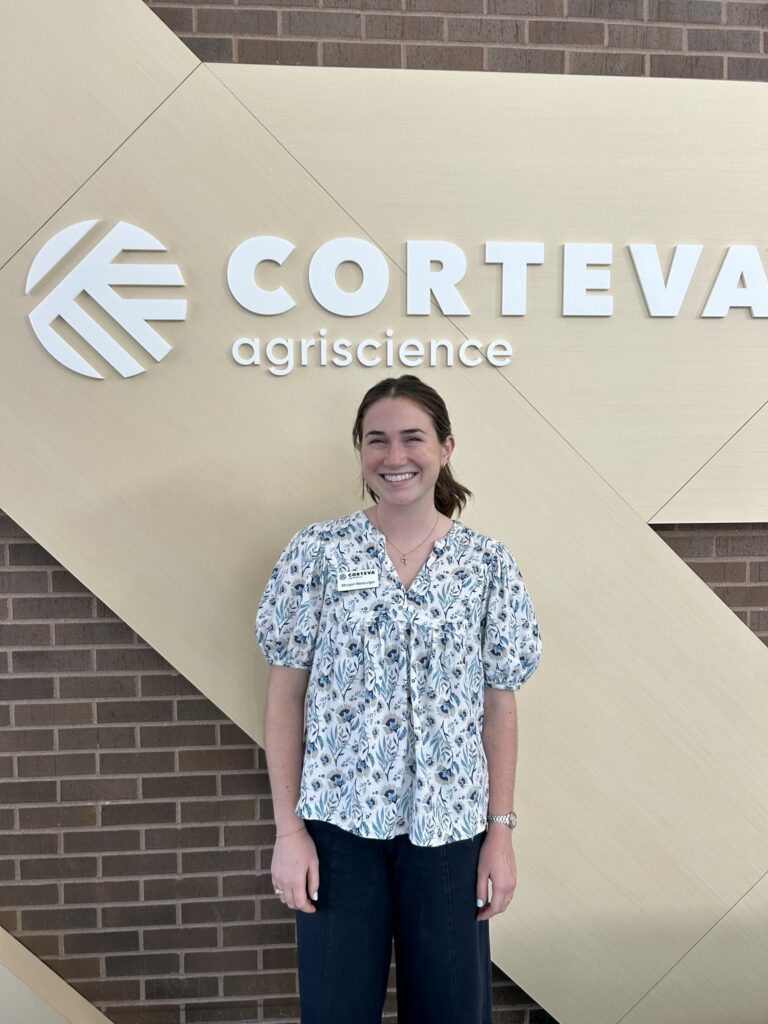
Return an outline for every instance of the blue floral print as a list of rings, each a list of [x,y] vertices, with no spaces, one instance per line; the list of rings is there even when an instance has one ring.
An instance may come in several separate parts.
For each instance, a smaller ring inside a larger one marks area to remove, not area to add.
[[[386,551],[386,540],[361,510],[343,518],[309,525],[296,533],[282,553],[268,582],[256,616],[256,638],[269,664],[309,669],[300,799],[295,810],[301,818],[328,821],[360,837],[385,839],[405,833],[416,846],[435,846],[472,837],[485,829],[488,804],[488,769],[482,742],[484,687],[517,691],[536,669],[541,654],[541,635],[534,611],[516,560],[504,545],[455,522],[445,537],[438,541],[409,589],[404,588]],[[366,589],[339,589],[339,577],[351,570],[373,571],[379,583]]]

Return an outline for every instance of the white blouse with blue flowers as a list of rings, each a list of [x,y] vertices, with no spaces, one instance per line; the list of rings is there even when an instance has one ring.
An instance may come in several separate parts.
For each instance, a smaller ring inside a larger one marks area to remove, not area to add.
[[[270,577],[256,616],[256,638],[270,665],[310,669],[300,799],[295,811],[300,818],[325,820],[361,837],[386,839],[405,833],[415,845],[431,847],[472,837],[485,829],[488,806],[488,769],[482,741],[484,687],[518,690],[537,668],[541,650],[540,630],[519,569],[508,548],[455,521],[447,535],[437,542],[411,587],[405,589],[386,551],[386,540],[361,510],[339,519],[312,524],[299,531],[282,553]],[[362,569],[367,589],[339,589],[340,575]]]

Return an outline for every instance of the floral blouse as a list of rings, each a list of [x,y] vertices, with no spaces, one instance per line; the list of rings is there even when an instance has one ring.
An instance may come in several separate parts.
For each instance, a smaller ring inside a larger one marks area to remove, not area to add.
[[[386,551],[386,539],[361,510],[336,520],[311,524],[294,535],[273,569],[256,616],[256,638],[270,665],[310,669],[307,695],[304,756],[297,816],[330,822],[360,837],[384,839],[406,833],[414,845],[431,847],[472,837],[485,829],[488,806],[488,767],[482,743],[484,686],[516,691],[536,671],[541,649],[540,630],[519,569],[507,547],[455,521],[445,538],[439,539],[410,588],[405,589]]]

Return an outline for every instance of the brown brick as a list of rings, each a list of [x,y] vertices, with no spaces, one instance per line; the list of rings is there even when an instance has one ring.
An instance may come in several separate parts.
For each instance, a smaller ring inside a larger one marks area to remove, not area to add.
[[[146,671],[154,669],[168,669],[168,663],[158,653],[150,648],[131,647],[113,649],[107,648],[95,649],[97,671],[119,672],[132,671]]]
[[[259,874],[233,875],[222,876],[222,893],[225,897],[232,896],[257,895],[264,895],[274,893],[269,870],[264,870]]]
[[[199,928],[166,928],[146,929],[143,933],[143,949],[150,950],[197,949],[218,946],[217,928],[213,927],[201,927]]]
[[[750,612],[751,625],[753,629],[759,632],[764,632],[768,631],[768,610],[755,610]]]
[[[18,756],[18,774],[19,778],[42,777],[55,777],[94,774],[96,770],[96,761],[95,754],[74,754],[54,753],[56,754]]]
[[[768,582],[768,560],[754,561],[750,565],[749,578],[750,582]]]
[[[127,851],[139,851],[141,844],[141,835],[139,831],[128,829],[110,830],[101,828],[96,830],[82,831],[68,831],[63,835],[65,853],[84,852]]]
[[[4,598],[0,598],[0,620],[4,620],[8,618],[8,601]]]
[[[730,25],[737,25],[761,28],[768,28],[768,3],[762,2],[727,2],[726,7],[726,22]]]
[[[62,728],[58,730],[59,749],[112,749],[122,747],[136,747],[136,739],[135,730],[130,727],[114,727],[103,726],[90,728],[68,729]]]
[[[178,878],[146,879],[144,883],[144,895],[145,899],[157,901],[163,900],[171,900],[176,901],[183,900],[213,898],[217,896],[219,880],[214,876],[192,876],[188,878]]]
[[[4,513],[0,511],[0,537],[4,540],[23,538],[32,539],[17,523]]]
[[[23,803],[38,803],[49,802],[56,799],[56,781],[5,781],[0,783],[0,803],[16,804]]]
[[[155,674],[139,677],[140,687],[140,693],[142,697],[180,696],[187,695],[199,695],[199,690],[191,683],[178,673],[170,673],[166,674],[156,673]]]
[[[226,721],[227,717],[221,710],[206,697],[184,697],[178,699],[176,703],[176,718],[180,721]]]
[[[0,860],[0,881],[13,881],[16,877],[16,866],[13,860],[7,859],[9,860]]]
[[[73,957],[46,957],[46,964],[70,984],[81,979],[91,980],[99,976],[100,970],[100,961],[98,957],[92,956]]]
[[[0,645],[7,646],[37,646],[50,645],[52,641],[52,634],[50,625],[44,623],[36,624],[2,623],[0,627]]]
[[[63,569],[56,569],[51,571],[52,592],[56,594],[65,593],[84,593],[89,595],[89,606],[93,605],[92,597],[87,587],[70,573]]]
[[[294,980],[291,972],[276,972],[254,971],[252,966],[249,973],[241,974],[224,975],[223,982],[223,991],[225,996],[237,996],[284,993],[294,992]],[[222,957],[228,954],[217,954]],[[193,954],[198,957],[203,954]]]
[[[408,45],[406,49],[405,58],[406,67],[414,69],[473,70],[483,70],[483,51],[481,47],[465,46],[446,46]]]
[[[292,947],[288,948],[269,948],[262,950],[262,962],[264,970],[294,970],[298,968],[298,960],[296,947]],[[494,1013],[494,1020],[498,1016]]]
[[[12,658],[13,672],[18,673],[83,671],[91,668],[91,652],[87,650],[72,650],[60,648],[56,648],[46,651],[12,651]]]
[[[688,33],[688,51],[715,51],[748,52],[759,53],[761,46],[761,35],[759,31],[712,29],[697,29],[689,28]]]
[[[47,858],[26,858],[20,862],[21,880],[65,879],[78,878],[91,878],[96,874],[97,862],[96,857],[51,857]]]
[[[0,846],[3,856],[27,856],[53,854],[58,853],[58,836],[54,834],[29,834],[19,832],[3,837]]]
[[[38,885],[27,884],[21,885],[6,885],[0,886],[0,906],[13,907],[25,907],[58,904],[58,889],[57,884],[50,884]]]
[[[180,805],[181,821],[185,822],[225,821],[230,820],[250,820],[254,818],[254,803],[253,799],[233,800],[225,800],[220,799],[212,801],[194,801],[184,802]]]
[[[254,35],[259,36],[277,34],[277,11],[220,9],[197,7],[197,33],[213,36],[219,35],[242,36]]]
[[[352,9],[379,10],[400,10],[402,6],[402,0],[322,0],[322,7],[328,9]],[[314,5],[318,6],[318,0],[313,0]],[[292,2],[290,6],[300,6]]]
[[[85,883],[69,882],[64,882],[64,902],[72,904],[91,904],[136,902],[139,898],[139,881],[106,881]],[[58,902],[54,899],[49,902]]]
[[[39,958],[47,958],[58,955],[60,951],[59,935],[55,934],[32,934],[25,937],[25,946]]]
[[[82,646],[94,644],[129,644],[133,642],[134,632],[125,623],[106,621],[102,620],[79,623],[56,623],[55,628],[55,644],[60,645],[75,645]]]
[[[234,40],[230,38],[220,37],[180,36],[181,41],[202,61],[208,62],[231,63],[234,59]]]
[[[405,11],[412,11],[456,13],[460,14],[483,13],[483,0],[405,0]]]
[[[761,81],[768,81],[768,58],[741,58],[729,57],[727,63],[727,70],[728,78],[732,80]]]
[[[208,850],[206,851],[183,851],[182,856],[182,873],[186,875],[198,873],[220,874],[235,871],[255,871],[255,854],[253,850]]]
[[[718,560],[716,561],[692,561],[688,563],[690,569],[694,572],[704,581],[708,583],[739,582],[746,582],[747,574],[747,564],[743,561],[734,561]]]
[[[102,872],[104,877],[127,876],[139,876],[176,874],[178,870],[178,862],[176,853],[140,853],[106,855],[102,856]]]
[[[216,776],[191,775],[193,776],[162,776],[142,779],[141,795],[143,799],[188,797],[215,796],[217,791]]]
[[[60,680],[59,693],[62,699],[78,699],[95,698],[100,699],[119,698],[128,699],[136,696],[137,690],[137,678],[131,675],[123,676],[87,675],[85,676],[69,676]]]
[[[652,22],[670,22],[690,24],[702,23],[707,24],[720,24],[722,19],[722,4],[713,0],[648,0],[648,20]]]
[[[715,79],[724,78],[724,59],[719,57],[652,54],[651,59],[651,69],[650,73],[652,77]]]
[[[185,954],[184,961],[184,970],[188,973],[208,973],[212,972],[225,973],[235,971],[245,971],[258,973],[255,950],[228,950],[215,952],[209,951],[204,953],[192,952]],[[273,989],[267,988],[266,991],[280,991],[280,989]]]
[[[97,908],[57,908],[41,910],[22,910],[22,928],[23,932],[32,931],[58,931],[91,928],[96,928],[98,924],[98,913]]]
[[[100,772],[107,775],[118,774],[128,774],[143,775],[153,773],[173,773],[175,769],[175,755],[173,751],[139,751],[135,752],[101,753],[99,759]]]
[[[147,829],[145,833],[145,849],[180,849],[196,847],[219,847],[219,826],[193,826],[184,828],[169,828]]]
[[[488,0],[488,15],[504,15],[534,17],[540,18],[547,17],[565,17],[565,0]]]
[[[141,992],[141,983],[139,979],[112,980],[108,981],[102,978],[97,981],[83,981],[74,986],[83,997],[92,1002],[98,1001],[103,1005],[104,1000],[115,999],[126,1000],[139,999]],[[130,1018],[124,1007],[117,1008],[117,1012],[108,1006],[103,1009],[108,1013],[111,1024],[178,1024],[178,1020],[165,1022],[157,1020],[151,1013],[147,1013],[143,1006],[140,1012],[133,1012]]]
[[[221,785],[222,795],[229,796],[251,794],[257,795],[270,792],[269,779],[265,772],[251,773],[229,774],[222,776]]]
[[[349,38],[360,37],[362,24],[361,15],[357,13],[331,12],[284,11],[282,15],[282,34],[292,36],[303,36],[315,39],[321,39],[338,37]]]
[[[0,651],[0,673],[4,674],[8,673],[9,669],[9,654],[5,651]]]
[[[12,756],[2,756],[0,759],[0,778],[13,778],[16,774],[14,767],[14,760]],[[2,719],[4,711],[8,716],[9,708],[0,708],[0,721]]]
[[[450,18],[448,22],[448,40],[455,42],[480,43],[525,43],[525,22],[521,20],[492,18]]]
[[[132,804],[124,803],[101,806],[101,824],[105,826],[168,823],[175,822],[177,805],[173,803],[145,802]]]
[[[159,6],[153,8],[156,15],[171,29],[176,33],[181,32],[192,32],[192,9],[188,7],[169,7]]]
[[[0,829],[5,830],[9,830],[14,827],[14,815],[12,809],[8,808],[0,808]]]
[[[608,47],[623,49],[656,50],[666,50],[681,51],[683,47],[683,29],[669,26],[608,24]]]
[[[259,901],[261,920],[273,920],[286,921],[295,920],[295,913],[288,908],[275,896],[270,893],[265,895]]]
[[[255,917],[255,909],[256,905],[254,899],[244,899],[242,900],[222,900],[187,903],[181,904],[182,922],[186,924],[193,923],[239,921],[253,921]]]
[[[224,847],[229,848],[237,846],[256,847],[266,845],[271,847],[275,841],[275,824],[261,819],[255,823],[247,825],[224,825]]]
[[[440,17],[435,17],[412,15],[390,15],[368,14],[365,18],[365,34],[367,38],[373,39],[396,40],[428,41],[443,40],[444,19]]]
[[[13,616],[15,620],[36,619],[48,619],[87,618],[91,616],[92,602],[91,597],[38,597],[36,598],[15,598],[13,606]]]
[[[178,754],[180,771],[213,771],[218,772],[251,770],[254,765],[254,747],[248,749],[228,749],[217,748],[206,750],[180,750]]]
[[[214,746],[216,739],[215,725],[169,725],[156,726],[140,726],[140,743],[143,748],[178,747]]]
[[[54,745],[54,730],[32,729],[15,729],[0,731],[0,751],[13,752],[44,750],[52,750]]]
[[[10,723],[10,706],[6,705],[0,705],[0,726],[8,726]]]
[[[59,701],[49,704],[42,703],[30,704],[17,704],[14,711],[15,725],[20,726],[67,725],[84,724],[92,721],[93,705],[89,703],[68,703]]]
[[[171,721],[173,717],[173,704],[171,700],[163,701],[144,700],[130,701],[109,700],[100,702],[97,706],[97,719],[98,723],[136,722],[155,721],[153,722]]]
[[[284,1020],[288,1018],[298,1018],[300,1012],[298,996],[277,998],[269,998],[265,996],[260,1001],[266,1019]],[[393,1015],[396,1009],[392,1004],[391,989],[385,1001],[384,1012],[388,1015],[384,1018],[389,1024],[396,1019]],[[512,1018],[505,1018],[499,1017],[498,1024],[519,1024]],[[536,1024],[532,1015],[529,1024]],[[498,1016],[494,1012],[494,1019]]]
[[[295,943],[296,939],[295,925],[288,923],[273,923],[257,923],[224,927],[223,932],[223,943],[224,947],[237,946],[269,946]]]
[[[272,848],[270,847],[259,851],[259,866],[262,871],[267,871],[271,869],[272,853]]]
[[[107,801],[136,799],[138,786],[137,780],[129,778],[93,778],[95,779],[60,780],[61,802],[76,801]]]
[[[165,954],[143,954],[132,956],[109,956],[105,957],[106,974],[111,977],[137,975],[142,976],[161,974],[179,974],[179,954]]]
[[[585,51],[575,51],[569,54],[569,72],[573,74],[642,76],[644,72],[644,54],[595,52]]]
[[[238,726],[228,722],[229,723],[222,723],[219,728],[220,742],[221,746],[243,746],[251,748],[255,745],[253,739]]]
[[[47,700],[52,700],[54,693],[53,679],[49,677],[42,677],[36,678],[29,677],[22,679],[12,679],[0,681],[0,700],[5,701],[30,700],[34,699]]]
[[[604,25],[590,22],[564,21],[530,21],[529,26],[529,43],[535,43],[561,45],[602,45],[604,40]]]
[[[48,572],[41,571],[37,572],[33,571],[13,570],[4,571],[0,570],[0,592],[7,594],[47,593],[48,589]]]
[[[643,11],[643,0],[568,0],[568,18],[585,18],[605,20],[619,20],[642,21],[644,16]]]
[[[218,977],[191,977],[189,978],[166,978],[156,979],[148,978],[145,982],[145,995],[148,1000],[172,999],[187,1000],[191,998],[213,997],[218,995]]]
[[[143,903],[136,906],[118,907],[120,906],[106,907],[102,909],[102,925],[109,928],[158,926],[172,925],[176,923],[176,906],[172,904],[155,904]]]
[[[97,822],[97,808],[93,805],[71,806],[57,804],[52,806],[35,808],[19,808],[19,819],[20,827],[24,829],[49,828],[71,828],[95,826]]]
[[[768,530],[763,534],[748,533],[743,534],[719,536],[716,538],[715,553],[717,557],[737,557],[741,556],[752,557],[763,557],[768,556]]]
[[[77,934],[64,935],[64,952],[68,954],[125,952],[139,950],[139,933],[135,931],[113,931],[101,930],[94,932],[84,932]]]
[[[768,605],[768,586],[746,586],[742,587],[736,586],[714,587],[716,594],[731,607],[751,607]]]

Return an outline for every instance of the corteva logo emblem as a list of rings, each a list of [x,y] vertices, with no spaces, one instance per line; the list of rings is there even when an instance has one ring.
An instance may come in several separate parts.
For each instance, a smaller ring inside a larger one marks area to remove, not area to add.
[[[125,298],[114,291],[114,286],[155,286],[184,285],[184,280],[177,265],[164,263],[140,263],[112,262],[124,251],[166,251],[165,246],[149,233],[133,224],[121,221],[84,255],[77,264],[37,305],[28,317],[35,333],[44,348],[60,363],[83,376],[103,379],[103,375],[55,330],[54,323],[60,318],[123,377],[131,377],[144,372],[144,368],[109,331],[105,329],[79,304],[78,299],[85,293],[128,335],[141,345],[156,361],[161,361],[172,348],[147,321],[184,321],[188,303],[182,299]],[[31,264],[26,283],[26,295],[30,293],[81,241],[99,221],[89,220],[74,224],[60,231],[43,246]]]

